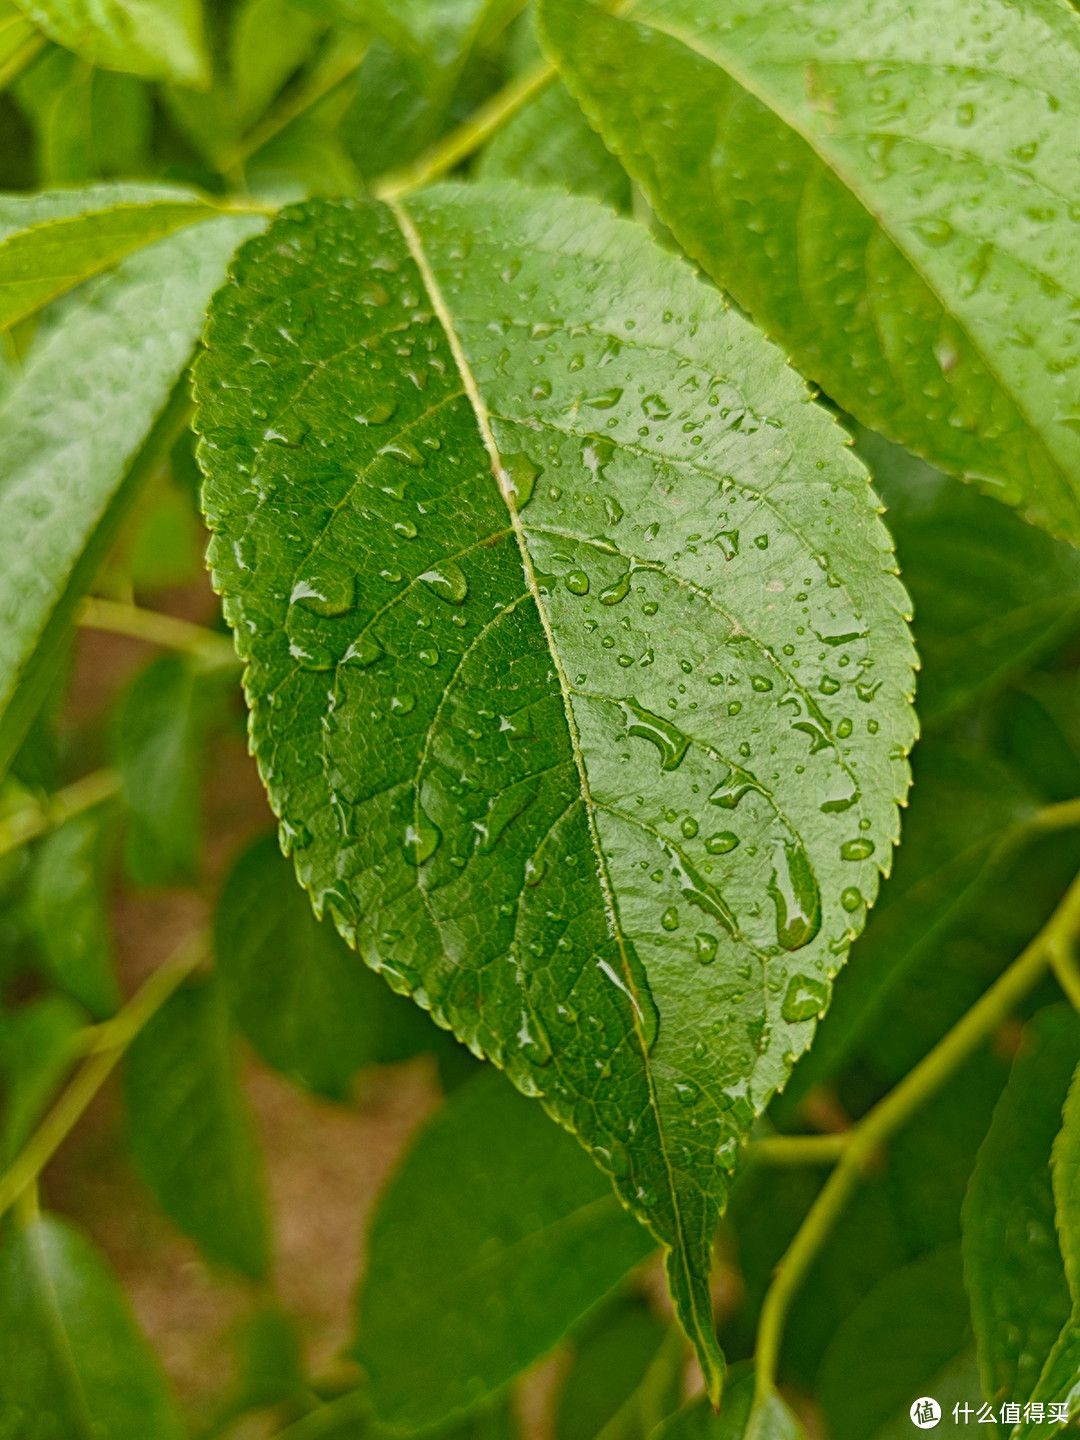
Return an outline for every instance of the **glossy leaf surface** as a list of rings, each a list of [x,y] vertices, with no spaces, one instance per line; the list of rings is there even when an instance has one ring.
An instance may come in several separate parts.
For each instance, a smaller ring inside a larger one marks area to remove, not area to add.
[[[0,1428],[20,1440],[100,1440],[181,1440],[184,1433],[156,1358],[138,1329],[123,1293],[99,1254],[82,1234],[61,1218],[45,1215],[9,1233],[0,1249],[0,1342],[5,1362],[0,1368]]]
[[[251,1116],[243,1093],[224,1000],[216,980],[191,982],[174,993],[139,1034],[126,1056],[125,1083],[131,1146],[137,1167],[164,1209],[208,1254],[257,1279],[264,1277],[268,1266],[268,1241],[260,1162]]]
[[[602,1176],[573,1141],[489,1067],[456,1092],[415,1143],[380,1202],[370,1234],[368,1266],[359,1300],[360,1330],[355,1352],[367,1370],[377,1418],[395,1429],[416,1430],[438,1425],[479,1405],[525,1367],[543,1355],[654,1248],[650,1235],[624,1212]]]
[[[1028,1027],[1026,1045],[1017,1056],[972,1176],[964,1208],[964,1266],[986,1397],[1005,1394],[1023,1403],[1031,1397],[1043,1363],[1070,1313],[1070,1296],[1054,1226],[1054,1200],[1051,1191],[1050,1156],[1070,1081],[1080,1059],[1080,1018],[1067,1006],[1057,1006],[1039,1013]]]
[[[209,61],[206,53],[200,0],[17,0],[24,12],[54,41],[98,66],[202,88],[209,83]]]
[[[81,594],[91,582],[129,496],[123,485],[165,407],[202,328],[206,303],[223,278],[227,261],[235,246],[265,223],[260,217],[242,216],[205,221],[138,251],[64,305],[44,324],[21,374],[0,399],[0,647],[0,771],[4,771],[52,677],[50,664]],[[136,465],[132,485],[141,477]]]
[[[367,1064],[397,1060],[449,1041],[426,1017],[357,962],[327,917],[321,923],[313,916],[308,898],[295,884],[291,866],[282,856],[275,835],[264,836],[239,860],[224,888],[215,921],[215,945],[218,967],[233,1012],[247,1037],[268,1063],[316,1093],[345,1100],[357,1071]]]
[[[32,196],[0,195],[0,328],[7,328],[58,295],[118,262],[128,253],[215,213],[198,194],[175,187],[127,184],[45,192]]]
[[[396,214],[371,204],[314,205],[284,214],[266,241],[248,248],[215,306],[197,379],[214,577],[245,660],[254,747],[302,881],[372,966],[499,1065],[584,1141],[635,1211],[672,1251],[669,1275],[684,1321],[715,1368],[707,1290],[709,1239],[741,1138],[806,1044],[891,851],[913,727],[905,600],[864,474],[775,352],[640,231],[593,204],[503,187],[432,192]]]
[[[715,277],[833,398],[863,421],[1011,505],[1055,534],[1080,541],[1080,387],[1073,294],[1080,243],[1080,189],[1070,136],[1080,112],[1080,22],[1067,5],[964,0],[943,10],[931,0],[834,0],[793,10],[758,0],[732,10],[701,0],[641,0],[630,19],[611,18],[585,0],[543,0],[541,26],[568,83],[686,251]]]

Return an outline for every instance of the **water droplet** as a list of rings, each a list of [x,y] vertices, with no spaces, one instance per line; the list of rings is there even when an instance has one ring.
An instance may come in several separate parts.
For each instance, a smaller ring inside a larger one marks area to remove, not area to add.
[[[585,398],[583,403],[593,408],[600,409],[608,409],[614,407],[621,397],[623,392],[620,387],[612,387],[606,390]]]
[[[606,467],[611,461],[615,452],[615,444],[604,436],[589,436],[582,448],[582,459],[585,466],[593,475],[595,479],[599,481]]]
[[[411,442],[401,439],[396,439],[380,449],[378,454],[392,457],[413,468],[422,468],[426,462],[425,457]]]
[[[289,653],[303,669],[318,672],[328,671],[334,668],[335,662],[333,654],[327,647],[290,637]]]
[[[547,869],[546,860],[540,857],[532,857],[525,860],[523,880],[526,885],[532,887],[539,885]]]
[[[786,950],[793,951],[809,943],[818,933],[821,923],[821,901],[819,887],[805,850],[799,842],[785,841],[778,849],[775,868],[768,888],[776,908],[777,940]]]
[[[769,793],[751,772],[732,766],[726,779],[718,784],[708,797],[710,803],[726,809],[735,809],[747,793],[754,791],[765,795]]]
[[[660,530],[660,526],[658,522],[652,522],[645,530],[643,534],[643,538],[647,543],[655,540]]]
[[[845,739],[851,735],[853,726],[851,720],[845,717],[841,719],[836,728],[836,734],[838,738]]]
[[[719,546],[725,559],[729,561],[735,558],[739,553],[739,530],[724,530],[717,533],[712,539],[710,543]]]
[[[631,579],[631,571],[628,570],[612,584],[601,591],[599,597],[602,604],[610,606],[622,601],[628,593]]]
[[[705,849],[712,854],[721,854],[728,853],[736,848],[739,844],[739,838],[733,833],[729,831],[715,833],[705,841]]]
[[[863,897],[860,890],[855,887],[847,887],[842,891],[841,898],[841,903],[844,909],[850,913],[857,911],[863,903]]]
[[[604,504],[605,512],[609,525],[614,526],[620,522],[625,513],[623,508],[615,497],[610,495],[604,495]]]
[[[728,933],[735,937],[737,927],[734,915],[717,888],[704,879],[689,862],[677,852],[670,852],[673,873],[678,882],[682,898],[719,922]]]
[[[518,1049],[522,1056],[534,1064],[542,1066],[547,1065],[552,1059],[552,1050],[546,1034],[535,1016],[521,1010],[521,1026],[515,1036]]]
[[[367,426],[384,424],[392,418],[397,409],[396,402],[390,401],[373,399],[360,413],[355,414],[353,418],[357,423]]]
[[[539,782],[533,777],[527,777],[492,797],[488,804],[487,811],[482,821],[472,821],[478,836],[477,851],[482,855],[490,853],[510,823],[534,801],[539,791]],[[530,862],[526,862],[526,884],[535,884],[529,873]]]
[[[815,754],[824,748],[831,746],[832,742],[825,730],[813,720],[805,719],[793,722],[792,728],[806,734],[810,737],[810,754]]]
[[[418,576],[440,599],[455,605],[464,602],[468,592],[468,581],[460,568],[453,561],[444,561]]]
[[[688,839],[692,839],[698,834],[699,826],[697,820],[693,817],[688,815],[683,818],[680,827],[682,834]]]
[[[827,695],[832,695],[837,693],[841,687],[841,682],[827,674],[823,674],[819,687],[821,692]]]
[[[635,699],[629,698],[616,702],[623,713],[628,737],[640,737],[648,740],[658,748],[661,758],[661,769],[665,771],[675,770],[683,759],[690,744],[689,738],[667,720],[639,706]]]
[[[369,635],[365,633],[356,638],[349,646],[342,657],[342,663],[352,665],[358,668],[363,668],[373,663],[382,653],[382,647]]]
[[[582,596],[588,593],[590,586],[589,578],[585,571],[580,569],[573,569],[566,574],[564,581],[566,589],[571,593],[578,596]]]
[[[536,465],[525,452],[502,455],[502,465],[506,484],[512,495],[516,509],[520,511],[525,508],[532,496],[536,480],[543,472],[541,467]]]
[[[769,538],[767,534],[760,534],[754,538],[754,543],[756,547],[762,550],[768,548]]]
[[[718,947],[718,937],[714,934],[699,931],[695,936],[695,948],[697,961],[704,966],[710,964],[715,960]]]
[[[738,1162],[739,1145],[736,1137],[732,1136],[721,1141],[717,1146],[715,1152],[716,1163],[726,1172],[730,1174],[734,1171]]]
[[[434,667],[438,664],[440,657],[440,653],[437,647],[433,646],[421,649],[417,653],[417,657],[421,663],[430,668]]]
[[[827,1005],[829,997],[829,987],[820,980],[804,975],[794,975],[790,981],[781,1008],[781,1013],[784,1020],[793,1023],[804,1021],[815,1017],[822,1013]]]
[[[950,240],[954,233],[952,225],[943,218],[932,217],[914,222],[914,228],[927,243],[935,247],[942,246]]]
[[[875,845],[873,841],[865,837],[860,837],[841,844],[840,853],[842,859],[850,861],[858,861],[868,858],[874,853]]]
[[[407,714],[415,708],[415,696],[407,692],[401,694],[392,696],[390,703],[390,711],[397,716]]]
[[[679,924],[679,919],[677,909],[673,906],[667,908],[662,914],[660,923],[663,929],[670,932],[676,930]]]
[[[641,408],[647,417],[654,420],[665,420],[671,417],[671,409],[665,399],[659,394],[652,394],[644,398],[641,403]]]
[[[415,539],[418,533],[418,528],[414,522],[408,519],[395,521],[393,528],[395,532],[406,539]]]
[[[651,1050],[659,1033],[659,1014],[649,986],[645,969],[632,943],[624,937],[619,947],[621,954],[620,970],[624,968],[629,978],[629,983],[612,964],[599,955],[593,958],[604,975],[629,999],[639,1024],[646,1049]]]
[[[320,576],[297,581],[290,595],[290,603],[298,604],[315,614],[325,617],[334,617],[348,613],[355,606],[355,577],[351,575],[346,577],[334,576]]]
[[[537,382],[532,386],[530,393],[532,400],[538,400],[545,399],[550,397],[552,390],[551,382],[545,379]]]
[[[405,827],[404,846],[407,858],[418,867],[432,856],[441,842],[441,833],[421,808],[417,807],[415,819]]]
[[[694,1083],[689,1081],[675,1082],[674,1089],[679,1103],[687,1106],[692,1105],[698,1100],[700,1093],[700,1087]]]

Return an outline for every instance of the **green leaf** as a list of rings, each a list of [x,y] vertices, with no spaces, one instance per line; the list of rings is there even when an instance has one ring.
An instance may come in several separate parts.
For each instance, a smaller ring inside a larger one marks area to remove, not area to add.
[[[0,0],[0,88],[4,87],[23,67],[32,56],[36,54],[41,38],[36,28],[25,17],[14,0]]]
[[[3,1079],[3,1118],[0,1127],[0,1165],[7,1167],[23,1147],[41,1116],[53,1099],[61,1081],[79,1053],[78,1038],[87,1024],[87,1017],[80,1007],[62,994],[48,994],[12,1010],[0,1012],[0,1073]]]
[[[1080,200],[1072,137],[1080,114],[1080,23],[1068,6],[960,0],[945,11],[931,0],[906,8],[866,9],[861,0],[828,0],[782,25],[768,0],[749,0],[735,12],[702,0],[650,0],[635,7],[633,21],[611,17],[583,0],[542,0],[540,26],[569,86],[688,254],[712,274],[836,401],[862,421],[1005,502],[1057,535],[1080,541],[1080,379],[1074,367],[1073,298]]]
[[[398,212],[366,203],[313,204],[287,213],[243,255],[215,306],[197,379],[214,577],[245,661],[254,750],[303,883],[370,963],[575,1131],[669,1252],[671,1288],[715,1387],[720,1373],[708,1296],[709,1242],[741,1140],[804,1046],[890,855],[913,727],[905,601],[864,474],[778,354],[641,230],[590,202],[489,186],[433,190]]]
[[[1041,1366],[1070,1312],[1070,1296],[1054,1226],[1054,1209],[1049,1162],[1070,1081],[1080,1059],[1080,1018],[1065,1004],[1041,1011],[1032,1020],[980,1152],[964,1204],[964,1265],[985,1395],[1023,1402],[1032,1397]]]
[[[114,264],[128,254],[187,225],[206,218],[215,212],[197,193],[170,186],[113,183],[76,190],[47,191],[33,196],[0,195],[0,329],[9,327],[60,294]]]
[[[430,91],[450,88],[470,52],[504,27],[511,17],[523,7],[523,0],[450,0],[435,4],[428,0],[338,0],[341,11],[371,26],[395,48],[415,61]]]
[[[264,1060],[294,1081],[331,1098],[346,1099],[357,1071],[367,1064],[397,1060],[431,1047],[440,1035],[415,1007],[394,993],[359,962],[328,921],[316,921],[307,898],[295,884],[289,863],[282,857],[275,834],[260,838],[238,861],[223,890],[215,922],[215,947],[219,972],[238,1024]]]
[[[550,187],[590,195],[614,209],[625,212],[631,208],[631,188],[627,174],[594,131],[564,84],[557,80],[500,128],[481,156],[476,173],[484,180],[514,179],[529,186]]]
[[[905,583],[914,603],[916,639],[922,663],[919,685],[919,715],[925,729],[953,717],[991,689],[997,689],[1080,630],[1080,555],[1075,548],[1021,522],[1008,507],[956,482],[871,431],[862,430],[855,447],[872,472],[875,485],[884,500]]]
[[[27,899],[29,923],[51,979],[99,1020],[109,1017],[120,1003],[107,910],[107,840],[99,812],[91,811],[70,819],[41,843],[31,875]]]
[[[0,1369],[0,1430],[20,1440],[130,1440],[180,1440],[184,1432],[156,1357],[139,1331],[125,1296],[99,1254],[79,1231],[59,1217],[45,1215],[11,1232],[0,1249],[0,1344],[5,1360]]]
[[[560,1394],[555,1424],[556,1440],[593,1440],[637,1388],[664,1338],[665,1326],[641,1298],[622,1298],[586,1330],[576,1346],[573,1361]]]
[[[93,137],[93,103],[94,71],[88,63],[65,51],[50,47],[18,78],[13,94],[34,125],[36,172],[40,182],[47,185],[74,185],[91,179],[96,173]]]
[[[824,1357],[817,1390],[833,1440],[869,1440],[896,1410],[933,1391],[927,1388],[941,1369],[970,1343],[969,1307],[964,1288],[959,1246],[953,1244],[934,1250],[886,1276],[836,1332]]]
[[[4,771],[49,687],[78,600],[92,581],[138,488],[186,413],[186,397],[180,392],[170,408],[170,398],[202,327],[205,308],[236,245],[266,223],[262,217],[244,215],[205,221],[127,256],[111,274],[100,277],[45,317],[20,378],[0,396],[0,613],[6,617],[0,631],[0,774]]]
[[[762,1402],[751,1409],[749,1421],[745,1432],[746,1440],[807,1440],[807,1433],[798,1418],[777,1392],[771,1391]]]
[[[326,27],[317,15],[290,0],[243,0],[232,21],[229,37],[230,69],[239,125],[246,128],[258,119],[285,82],[308,58],[319,35]]]
[[[743,1440],[750,1416],[754,1395],[755,1379],[752,1367],[746,1367],[736,1379],[736,1368],[732,1367],[730,1383],[726,1385],[719,1413],[715,1412],[707,1397],[703,1394],[696,1397],[664,1421],[652,1434],[651,1440]]]
[[[204,89],[210,81],[209,59],[206,53],[200,0],[17,0],[24,12],[53,40],[97,66]]]
[[[243,1095],[224,999],[215,980],[188,983],[170,997],[138,1036],[126,1056],[125,1087],[132,1152],[140,1173],[170,1217],[212,1257],[223,1260],[254,1279],[264,1278],[268,1267],[268,1240],[260,1160],[251,1117]]]
[[[114,721],[114,754],[129,812],[126,853],[128,871],[138,884],[155,885],[193,879],[197,871],[200,842],[201,742],[204,730],[205,702],[197,669],[190,660],[173,654],[158,657],[139,673],[122,698]]]
[[[653,1249],[651,1237],[622,1210],[606,1182],[571,1139],[489,1068],[456,1091],[415,1142],[380,1202],[369,1238],[367,1268],[359,1300],[360,1329],[354,1352],[367,1369],[377,1418],[391,1427],[413,1431],[441,1424],[482,1404],[514,1376],[544,1354]]]

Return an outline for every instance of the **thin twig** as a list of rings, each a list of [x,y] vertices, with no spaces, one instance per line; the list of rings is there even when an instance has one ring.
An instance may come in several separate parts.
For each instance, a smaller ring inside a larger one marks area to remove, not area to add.
[[[843,1153],[777,1268],[761,1311],[757,1336],[755,1410],[759,1410],[775,1392],[775,1378],[784,1323],[795,1294],[832,1227],[858,1185],[871,1158],[899,1128],[915,1114],[997,1026],[1048,967],[1056,950],[1070,944],[1080,925],[1080,876],[1076,877],[1043,929],[981,998],[907,1076],[849,1131]]]
[[[118,634],[189,654],[207,669],[227,668],[240,665],[232,640],[203,627],[160,612],[144,609],[134,605],[93,597],[83,600],[78,617],[80,627]]]
[[[850,1142],[854,1129],[841,1132],[819,1135],[779,1135],[763,1137],[752,1141],[747,1149],[748,1156],[768,1164],[796,1164],[833,1163],[839,1159]]]
[[[0,856],[58,827],[70,818],[115,796],[121,788],[120,776],[112,769],[100,769],[81,778],[56,793],[43,803],[31,801],[15,810],[0,822]]]
[[[97,1027],[91,1052],[8,1170],[0,1178],[0,1217],[35,1183],[42,1171],[74,1127],[133,1040],[172,993],[205,958],[209,945],[207,934],[200,933],[184,942],[146,981],[114,1018]]]

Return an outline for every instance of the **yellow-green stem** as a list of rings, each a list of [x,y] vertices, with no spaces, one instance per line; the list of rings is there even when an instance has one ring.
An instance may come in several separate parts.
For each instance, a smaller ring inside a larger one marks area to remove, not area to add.
[[[202,962],[208,951],[208,937],[201,933],[185,942],[154,972],[114,1018],[97,1027],[90,1053],[14,1162],[0,1178],[0,1217],[36,1182],[45,1166],[60,1147],[135,1037],[178,986]]]
[[[240,665],[231,639],[198,625],[164,614],[129,604],[93,597],[83,600],[78,617],[80,627],[118,634],[189,654],[207,669],[225,668]]]
[[[480,147],[530,100],[540,93],[556,76],[555,66],[545,60],[509,83],[459,127],[434,145],[411,166],[383,177],[372,188],[376,197],[385,201],[397,199],[443,176]]]
[[[849,1145],[854,1129],[840,1132],[818,1135],[778,1135],[765,1137],[752,1141],[748,1147],[748,1155],[767,1164],[805,1164],[823,1163],[830,1164],[838,1160]]]
[[[0,856],[56,828],[70,818],[111,798],[119,792],[121,784],[119,775],[112,769],[101,769],[91,773],[57,792],[43,803],[32,801],[20,807],[0,821]]]
[[[914,1115],[1007,1015],[1051,963],[1055,952],[1071,945],[1080,923],[1080,879],[1078,875],[1043,929],[1004,973],[920,1063],[850,1131],[842,1155],[777,1268],[761,1311],[757,1336],[755,1410],[773,1394],[783,1328],[792,1300],[831,1228],[861,1180],[868,1161],[902,1125]]]

